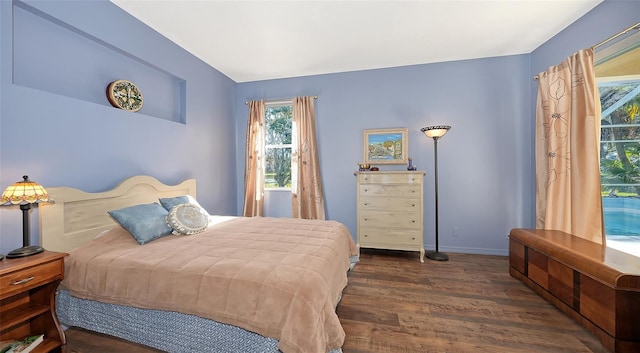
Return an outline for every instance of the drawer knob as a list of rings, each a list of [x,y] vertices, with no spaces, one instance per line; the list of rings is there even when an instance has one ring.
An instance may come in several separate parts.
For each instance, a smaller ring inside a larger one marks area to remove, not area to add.
[[[370,205],[367,203],[362,204],[365,206],[366,206]]]
[[[415,240],[415,237],[410,238],[413,240]]]
[[[417,205],[413,204],[410,206],[414,207]]]
[[[364,189],[364,192],[368,192],[368,189]]]
[[[364,221],[368,221],[368,218],[364,218]]]
[[[416,221],[414,220],[412,220],[412,223],[416,223]]]
[[[365,233],[364,237],[368,237],[367,233],[366,235]]]
[[[11,283],[13,285],[19,285],[24,284],[34,279],[36,277],[32,276],[31,277],[25,278],[21,280],[16,281]]]

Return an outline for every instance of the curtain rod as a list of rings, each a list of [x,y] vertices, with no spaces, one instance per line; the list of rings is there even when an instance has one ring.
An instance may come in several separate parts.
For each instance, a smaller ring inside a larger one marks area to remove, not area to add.
[[[620,36],[625,34],[633,30],[640,30],[640,22],[637,23],[619,32],[600,42],[592,46],[591,49],[595,49],[619,37]],[[536,75],[535,74],[534,79],[534,80],[538,80],[540,76]]]
[[[640,30],[640,22],[637,23],[606,39],[591,47],[593,49],[595,49],[611,41],[612,40],[633,30]]]
[[[283,100],[265,101],[266,104],[273,103],[286,102],[293,101],[293,99],[285,99]],[[318,96],[313,96],[313,99],[316,100],[318,99]],[[249,101],[245,101],[245,105],[248,105],[249,103]]]

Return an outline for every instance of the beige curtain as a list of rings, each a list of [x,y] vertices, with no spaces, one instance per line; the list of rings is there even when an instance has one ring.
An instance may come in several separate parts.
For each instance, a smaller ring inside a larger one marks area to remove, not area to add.
[[[323,194],[316,138],[314,101],[314,97],[296,97],[293,102],[292,171],[292,218],[325,219],[325,214]]]
[[[243,213],[244,217],[262,216],[264,205],[264,171],[263,164],[265,148],[265,102],[262,100],[258,101],[249,101],[249,115],[246,134],[245,159],[244,198],[244,208]]]
[[[536,114],[536,227],[542,229],[560,230],[602,244],[604,239],[599,163],[600,119],[601,110],[599,96],[595,79],[593,49],[585,49],[576,53],[557,66],[551,67],[545,72],[539,74],[539,81]]]

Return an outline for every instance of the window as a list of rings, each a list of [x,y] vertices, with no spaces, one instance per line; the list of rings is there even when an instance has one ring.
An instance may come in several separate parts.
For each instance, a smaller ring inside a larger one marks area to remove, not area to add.
[[[265,189],[290,189],[292,172],[291,167],[292,143],[292,124],[293,108],[291,102],[281,103],[267,103],[265,110],[265,169]]]
[[[602,108],[600,165],[605,229],[608,241],[635,236],[640,240],[640,31],[596,53],[595,69]]]

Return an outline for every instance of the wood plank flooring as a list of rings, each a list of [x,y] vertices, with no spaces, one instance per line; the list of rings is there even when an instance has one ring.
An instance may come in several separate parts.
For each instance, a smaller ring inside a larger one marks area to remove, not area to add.
[[[450,261],[438,262],[426,259],[424,264],[419,262],[417,253],[363,249],[360,262],[349,275],[349,284],[336,311],[347,334],[343,348],[344,353],[548,353],[560,352],[581,353],[608,353],[597,338],[518,281],[508,275],[508,257],[449,253]],[[72,328],[66,331],[68,353],[150,353],[159,351],[106,336]]]

